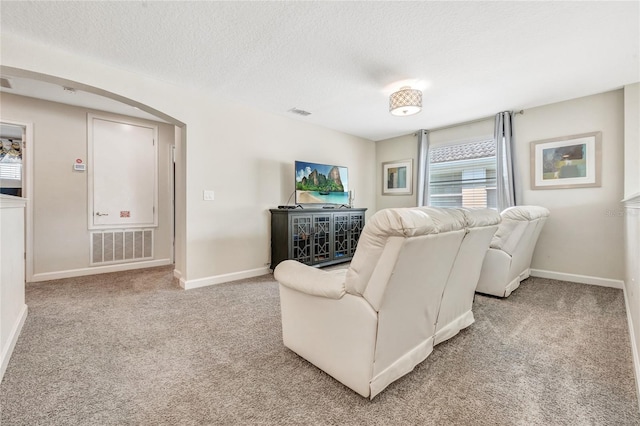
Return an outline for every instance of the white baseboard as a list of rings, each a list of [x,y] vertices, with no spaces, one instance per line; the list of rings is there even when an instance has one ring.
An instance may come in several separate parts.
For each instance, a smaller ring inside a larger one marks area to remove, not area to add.
[[[32,278],[29,282],[36,282],[75,277],[123,271],[169,265],[172,263],[170,259],[159,259],[155,260],[109,265],[94,267],[77,269],[45,273],[34,274]]]
[[[8,339],[5,346],[2,350],[0,362],[0,381],[1,381],[8,365],[9,361],[18,339],[27,316],[28,310],[26,303],[22,308],[20,314],[11,331]]]
[[[640,360],[639,349],[636,342],[635,337],[635,331],[633,321],[631,316],[631,312],[627,295],[626,286],[624,286],[623,289],[625,304],[626,311],[627,315],[628,326],[630,337],[630,341],[632,352],[632,356],[634,368],[635,377],[636,381],[636,388],[639,404],[638,408],[640,412]]]
[[[174,277],[178,279],[179,281],[182,277],[182,272],[180,270],[174,269],[173,273]]]
[[[232,273],[213,276],[191,280],[185,280],[180,277],[180,284],[182,288],[186,290],[220,284],[232,281],[254,277],[267,274],[270,272],[268,266],[259,268],[248,270]]]
[[[536,277],[553,279],[578,283],[608,287],[619,289],[623,289],[624,285],[623,280],[618,280],[596,277],[573,274],[536,269],[530,269],[530,275]]]

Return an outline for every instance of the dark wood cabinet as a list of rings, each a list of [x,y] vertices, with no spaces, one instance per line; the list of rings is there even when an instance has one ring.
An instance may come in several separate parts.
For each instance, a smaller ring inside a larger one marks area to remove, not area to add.
[[[359,238],[365,223],[365,208],[345,208],[337,209],[307,208],[305,209],[271,209],[271,269],[275,268],[282,260],[291,259],[310,265],[324,266],[349,261],[355,252]]]

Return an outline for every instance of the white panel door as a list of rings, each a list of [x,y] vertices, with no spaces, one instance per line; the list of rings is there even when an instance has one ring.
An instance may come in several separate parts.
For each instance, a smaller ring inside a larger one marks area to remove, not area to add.
[[[157,225],[157,148],[156,143],[157,129],[151,126],[113,121],[89,115],[90,132],[89,143],[89,181],[90,195],[89,204],[90,228],[136,227]]]

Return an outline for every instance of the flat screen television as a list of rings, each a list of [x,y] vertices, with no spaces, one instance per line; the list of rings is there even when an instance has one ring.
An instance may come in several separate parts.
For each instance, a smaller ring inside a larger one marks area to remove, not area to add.
[[[301,161],[295,161],[295,203],[302,205],[343,205],[347,206],[349,202],[349,190],[348,171],[347,167],[332,165],[313,163]]]

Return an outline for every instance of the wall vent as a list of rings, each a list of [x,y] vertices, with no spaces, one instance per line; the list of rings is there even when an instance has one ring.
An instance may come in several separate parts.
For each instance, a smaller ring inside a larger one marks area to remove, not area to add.
[[[149,229],[129,229],[125,230],[107,230],[90,232],[91,258],[90,265],[99,265],[117,263],[123,263],[135,261],[153,259],[153,230]]]
[[[311,113],[307,111],[300,109],[294,107],[287,111],[295,114],[305,116],[311,115]]]

